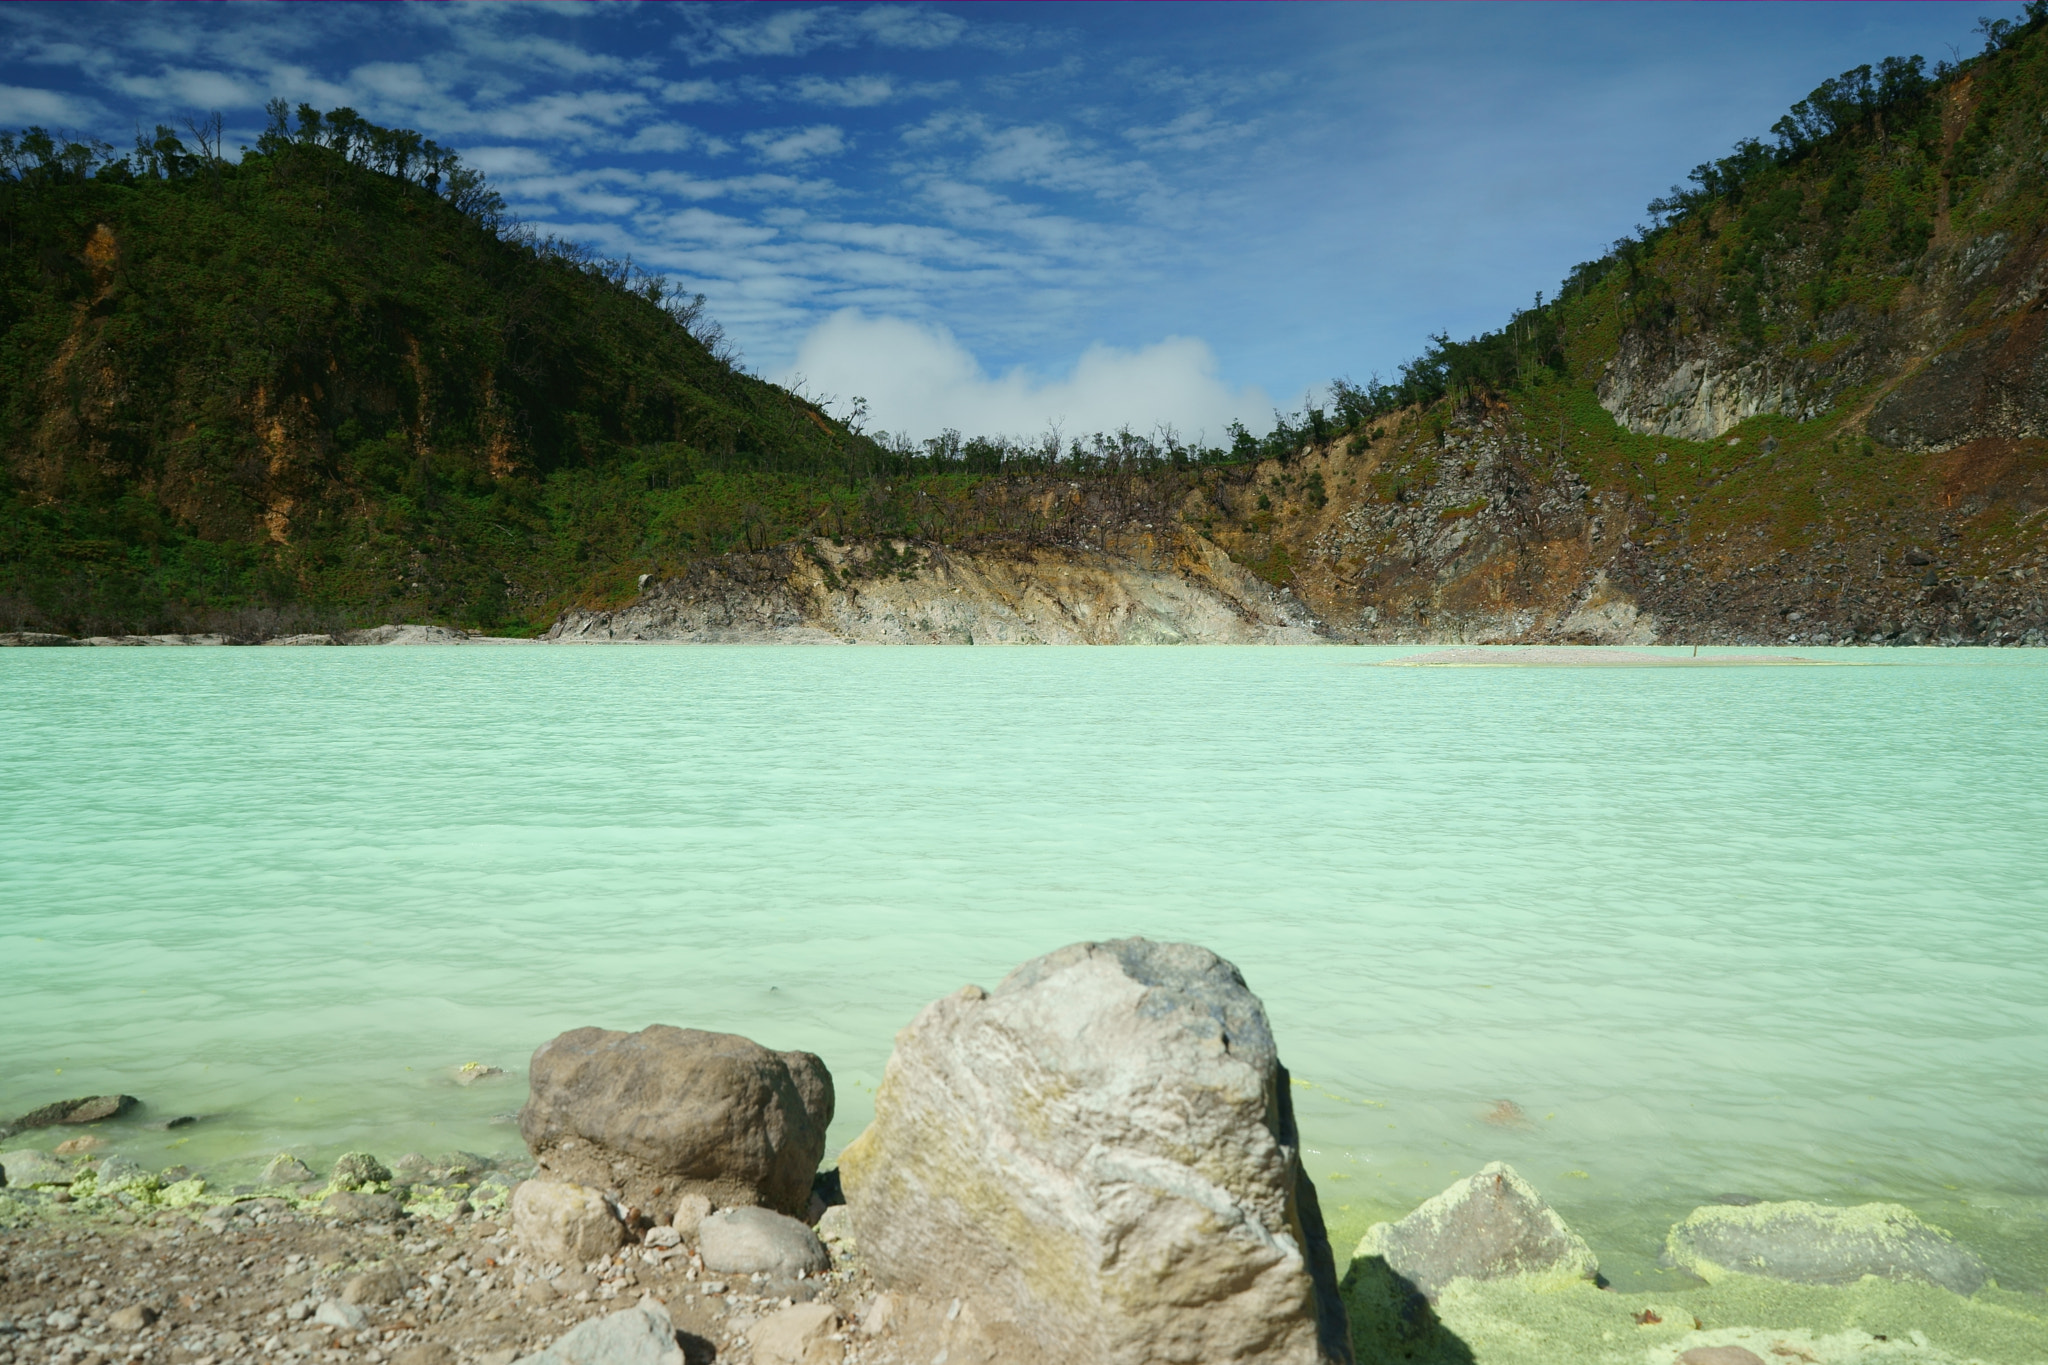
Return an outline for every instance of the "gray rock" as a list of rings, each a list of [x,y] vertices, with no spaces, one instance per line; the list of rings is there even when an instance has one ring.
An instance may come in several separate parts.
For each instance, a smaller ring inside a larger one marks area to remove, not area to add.
[[[1866,1276],[1931,1283],[1963,1295],[1974,1294],[1989,1278],[1983,1262],[1943,1231],[1925,1223],[1902,1205],[1876,1203],[1843,1208],[1793,1201],[1734,1207],[1716,1205],[1699,1208],[1671,1230],[1665,1248],[1665,1261],[1710,1281],[1732,1272],[1806,1284],[1850,1284]]]
[[[620,1191],[626,1203],[651,1213],[687,1192],[703,1193],[717,1206],[759,1204],[794,1215],[804,1212],[834,1107],[832,1082],[822,1060],[803,1052],[777,1053],[736,1035],[654,1025],[635,1034],[584,1027],[558,1036],[533,1053],[529,1100],[519,1115],[522,1135],[541,1168],[558,1179]]]
[[[1723,1345],[1692,1348],[1681,1353],[1676,1359],[1675,1365],[1766,1365],[1763,1359],[1745,1348],[1733,1345]]]
[[[263,642],[267,646],[331,646],[338,643],[333,635],[324,633],[303,633],[280,637],[274,637]]]
[[[316,1178],[315,1173],[302,1161],[288,1153],[280,1153],[266,1166],[260,1181],[267,1186],[299,1185]]]
[[[1261,1005],[1232,965],[1196,945],[1131,940],[1074,945],[1021,966],[991,993],[970,986],[927,1007],[899,1036],[875,1101],[875,1121],[839,1159],[855,1236],[879,1286],[933,1299],[966,1296],[976,1322],[1035,1358],[1129,1365],[1160,1361],[1258,1361],[1265,1365],[1348,1365],[1353,1356],[1314,1188],[1301,1166],[1289,1086]]]
[[[712,1205],[709,1199],[701,1193],[691,1193],[683,1195],[671,1217],[671,1225],[683,1238],[694,1239],[704,1218],[712,1212]]]
[[[766,1316],[749,1329],[749,1341],[753,1349],[754,1365],[837,1365],[844,1357],[843,1348],[834,1339],[839,1325],[837,1310],[828,1304],[809,1302],[785,1307]]]
[[[353,1305],[377,1305],[391,1302],[401,1297],[407,1286],[407,1277],[401,1270],[391,1266],[383,1266],[355,1275],[345,1282],[341,1295],[342,1303]]]
[[[562,1336],[546,1350],[520,1358],[522,1365],[685,1365],[685,1358],[667,1313],[645,1301],[635,1307],[585,1321]]]
[[[107,1326],[113,1331],[132,1334],[146,1329],[157,1321],[159,1314],[155,1308],[146,1304],[133,1304],[110,1313],[107,1318]]]
[[[154,1179],[153,1174],[138,1162],[130,1158],[116,1154],[101,1159],[96,1165],[95,1170],[98,1188],[103,1192],[127,1187],[150,1184]]]
[[[729,1273],[768,1273],[783,1276],[820,1272],[831,1267],[828,1254],[811,1229],[797,1219],[757,1207],[746,1206],[716,1211],[703,1218],[697,1229],[698,1249],[707,1270]]]
[[[1598,1277],[1598,1264],[1591,1250],[1511,1167],[1494,1162],[1431,1199],[1397,1222],[1372,1225],[1354,1253],[1354,1261],[1375,1257],[1434,1303],[1443,1289],[1456,1279],[1492,1280],[1527,1275],[1589,1280]]]
[[[510,1202],[514,1237],[524,1255],[541,1265],[556,1264],[573,1268],[617,1250],[626,1240],[626,1229],[601,1193],[587,1186],[549,1180],[529,1180],[514,1189]]]
[[[330,1195],[321,1203],[320,1212],[324,1216],[345,1222],[387,1222],[397,1220],[402,1214],[402,1205],[396,1197],[387,1193],[368,1193],[341,1191]]]
[[[0,1170],[5,1172],[5,1185],[19,1187],[42,1185],[71,1185],[78,1173],[78,1168],[45,1152],[25,1149],[0,1154]]]
[[[349,1330],[361,1330],[369,1325],[368,1315],[363,1309],[355,1305],[335,1300],[329,1300],[320,1304],[311,1318],[316,1323]]]
[[[331,1185],[340,1190],[357,1190],[367,1185],[390,1182],[392,1173],[371,1154],[350,1151],[337,1159],[330,1176]]]

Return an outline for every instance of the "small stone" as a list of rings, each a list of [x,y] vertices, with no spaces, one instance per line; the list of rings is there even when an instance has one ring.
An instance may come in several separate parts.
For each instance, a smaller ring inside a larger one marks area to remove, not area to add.
[[[351,1151],[337,1159],[330,1176],[331,1184],[337,1189],[351,1191],[373,1184],[388,1183],[392,1173],[371,1154]]]
[[[557,1294],[566,1297],[585,1296],[596,1291],[599,1287],[600,1282],[595,1276],[578,1269],[566,1270],[551,1282]]]
[[[864,1335],[871,1337],[882,1335],[889,1329],[901,1312],[902,1300],[894,1291],[878,1296],[863,1316],[858,1329]]]
[[[667,1312],[645,1303],[586,1321],[571,1329],[544,1351],[521,1358],[528,1365],[687,1365]]]
[[[356,1305],[377,1305],[392,1302],[403,1295],[406,1285],[406,1275],[394,1267],[381,1267],[352,1277],[344,1284],[341,1297],[344,1303]]]
[[[479,1082],[502,1077],[506,1074],[503,1068],[478,1062],[470,1062],[462,1065],[455,1071],[455,1080],[458,1085],[467,1087]]]
[[[838,1313],[828,1304],[802,1303],[780,1309],[757,1322],[748,1333],[756,1365],[837,1365],[844,1355],[841,1346],[833,1338],[838,1325]]]
[[[514,1236],[522,1251],[542,1264],[578,1265],[612,1253],[625,1243],[626,1231],[609,1202],[596,1189],[564,1182],[532,1180],[520,1183],[509,1200]]]
[[[658,1225],[649,1229],[642,1240],[647,1246],[658,1249],[671,1249],[681,1245],[683,1235],[673,1226]]]
[[[269,1186],[287,1186],[301,1184],[316,1178],[311,1168],[290,1153],[279,1153],[266,1167],[261,1178],[263,1184]]]
[[[86,1135],[60,1142],[54,1150],[57,1155],[66,1156],[83,1154],[109,1146],[107,1138],[96,1135]]]
[[[850,1208],[845,1205],[828,1206],[817,1222],[816,1231],[821,1240],[829,1244],[845,1244],[850,1246],[855,1240]]]
[[[554,1285],[546,1279],[536,1278],[521,1286],[519,1293],[521,1297],[531,1303],[544,1304],[552,1301],[558,1297],[558,1292]]]
[[[321,1205],[320,1212],[324,1216],[345,1222],[385,1222],[395,1220],[402,1215],[402,1207],[398,1198],[386,1193],[364,1193],[341,1191],[328,1196]]]
[[[147,1304],[134,1304],[109,1314],[107,1324],[112,1330],[130,1333],[140,1331],[152,1325],[159,1316],[157,1310]]]
[[[692,1239],[697,1236],[702,1220],[714,1210],[709,1197],[699,1193],[688,1193],[680,1199],[670,1223],[682,1238]]]
[[[456,1365],[458,1357],[451,1348],[441,1342],[422,1342],[400,1349],[392,1358],[392,1365]]]
[[[327,1300],[319,1305],[311,1317],[315,1323],[353,1331],[361,1331],[369,1325],[368,1315],[361,1307],[335,1300]]]
[[[1696,1347],[1681,1353],[1677,1358],[1677,1365],[1766,1365],[1762,1358],[1742,1347],[1730,1345]]]
[[[75,1330],[80,1324],[80,1314],[70,1310],[60,1309],[49,1313],[45,1319],[45,1326],[53,1332],[66,1333]]]
[[[704,1218],[698,1230],[700,1254],[707,1269],[730,1273],[767,1273],[793,1276],[800,1272],[815,1273],[830,1269],[830,1259],[816,1235],[799,1220],[755,1206],[720,1210]]]
[[[100,1190],[104,1192],[124,1187],[149,1183],[152,1179],[150,1172],[139,1163],[129,1158],[118,1155],[111,1155],[101,1160],[96,1167],[97,1183]]]

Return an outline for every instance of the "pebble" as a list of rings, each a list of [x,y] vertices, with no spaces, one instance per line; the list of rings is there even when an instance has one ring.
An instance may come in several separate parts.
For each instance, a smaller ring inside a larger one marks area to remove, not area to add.
[[[335,1300],[326,1300],[313,1314],[313,1322],[358,1331],[368,1326],[369,1319],[363,1309],[355,1305]]]

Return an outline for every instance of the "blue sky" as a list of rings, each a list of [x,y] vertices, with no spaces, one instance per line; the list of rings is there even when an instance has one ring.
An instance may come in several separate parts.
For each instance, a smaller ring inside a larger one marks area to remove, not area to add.
[[[1214,438],[1233,417],[1257,428],[1330,377],[1390,373],[1431,332],[1485,330],[1644,218],[1642,206],[1694,165],[1768,125],[1827,75],[1892,54],[1967,55],[1977,14],[2013,11],[1995,4],[948,4],[88,5],[0,5],[0,127],[39,123],[128,145],[138,127],[221,111],[233,143],[253,140],[272,95],[416,128],[488,171],[520,218],[662,271],[701,291],[752,369],[838,403],[866,396],[874,425],[922,437],[944,427],[1023,434],[1160,425]]]

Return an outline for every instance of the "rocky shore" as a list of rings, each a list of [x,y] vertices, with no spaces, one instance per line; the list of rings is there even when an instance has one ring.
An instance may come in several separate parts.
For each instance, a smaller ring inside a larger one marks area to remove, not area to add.
[[[523,1158],[345,1152],[319,1176],[296,1154],[277,1153],[254,1183],[222,1188],[183,1167],[151,1172],[109,1149],[136,1105],[126,1095],[50,1102],[0,1132],[0,1365],[361,1361],[369,1365],[1025,1365],[1150,1365],[1154,1362],[1727,1365],[2048,1361],[2048,1299],[2001,1287],[1974,1252],[1897,1204],[1734,1203],[1701,1207],[1670,1230],[1663,1255],[1696,1289],[1625,1295],[1604,1284],[1595,1250],[1513,1169],[1497,1163],[1365,1235],[1345,1267],[1331,1249],[1294,1122],[1290,1082],[1262,1005],[1231,964],[1194,945],[1131,940],[1073,945],[1020,966],[991,991],[970,985],[929,1005],[898,1035],[868,1129],[821,1171],[836,1096],[823,1060],[732,1035],[659,1025],[633,1033],[577,1028],[538,1049],[520,1122]]]

